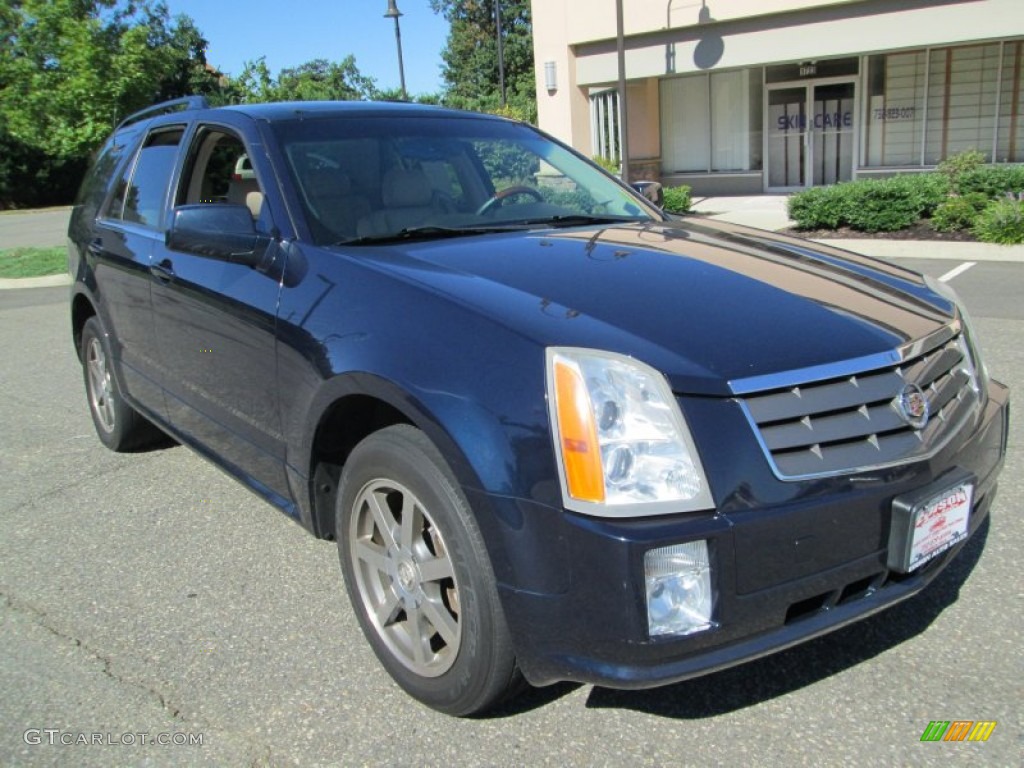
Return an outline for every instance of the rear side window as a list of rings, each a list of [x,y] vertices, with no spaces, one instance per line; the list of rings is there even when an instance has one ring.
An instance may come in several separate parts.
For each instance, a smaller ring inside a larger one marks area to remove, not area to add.
[[[97,154],[88,173],[84,178],[76,199],[76,204],[88,211],[87,219],[93,218],[99,210],[110,188],[112,178],[125,157],[126,153],[137,142],[137,135],[126,132],[117,135],[108,140]]]
[[[169,183],[174,167],[180,141],[183,134],[183,128],[178,127],[170,129],[160,129],[150,134],[140,149],[134,162],[128,166],[118,186],[107,213],[108,217],[155,228],[159,226]]]

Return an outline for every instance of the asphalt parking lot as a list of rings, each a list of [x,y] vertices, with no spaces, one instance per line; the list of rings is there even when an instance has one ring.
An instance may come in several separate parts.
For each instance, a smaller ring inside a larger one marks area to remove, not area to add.
[[[569,684],[531,692],[508,708],[486,719],[456,720],[425,709],[404,695],[378,667],[344,598],[334,544],[319,541],[202,460],[179,446],[130,456],[110,454],[95,438],[68,333],[65,287],[0,291],[0,353],[4,359],[0,506],[0,765],[489,765],[1020,765],[1024,747],[1022,586],[1019,547],[1023,540],[1024,460],[1020,419],[1013,422],[1008,459],[990,525],[923,594],[867,621],[778,655],[694,681],[645,692],[619,692]],[[991,373],[1024,394],[1024,264],[983,262],[951,278],[974,314]],[[919,738],[932,720],[985,720],[998,722],[986,743],[922,743]],[[957,266],[947,261],[914,260],[912,264],[939,277]]]

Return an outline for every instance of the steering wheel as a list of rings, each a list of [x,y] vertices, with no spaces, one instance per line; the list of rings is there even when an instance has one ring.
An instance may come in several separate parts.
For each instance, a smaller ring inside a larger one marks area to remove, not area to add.
[[[516,195],[523,194],[533,197],[535,201],[542,202],[543,198],[539,191],[531,187],[520,185],[513,185],[495,194],[483,203],[476,211],[476,215],[486,215],[502,204],[508,198]]]

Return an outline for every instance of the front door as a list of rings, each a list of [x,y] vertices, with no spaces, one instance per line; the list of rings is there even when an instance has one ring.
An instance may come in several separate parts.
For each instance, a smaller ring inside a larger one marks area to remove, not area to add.
[[[284,472],[284,445],[277,403],[276,315],[280,286],[278,279],[248,266],[195,254],[174,251],[161,242],[154,249],[153,264],[158,276],[152,287],[154,329],[161,358],[168,415],[172,425],[194,441],[192,445],[220,457],[231,471],[244,472],[250,485],[257,484],[267,496],[287,497],[288,489]],[[240,136],[227,127],[200,126],[193,138],[174,202],[181,205],[236,203],[248,205],[259,231],[267,233],[273,228],[250,157]]]
[[[802,84],[770,87],[767,93],[766,125],[768,166],[766,186],[769,191],[794,191],[807,187],[847,181],[852,178],[855,137],[854,119],[855,85],[853,81]]]

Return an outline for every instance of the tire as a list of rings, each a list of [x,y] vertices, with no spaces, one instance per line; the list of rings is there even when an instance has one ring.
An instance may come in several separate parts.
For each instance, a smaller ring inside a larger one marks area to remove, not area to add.
[[[126,403],[121,394],[116,380],[111,369],[111,356],[107,340],[96,317],[91,317],[85,323],[82,329],[80,354],[89,409],[98,437],[107,448],[119,452],[132,451],[166,439],[156,427]]]
[[[341,566],[350,600],[367,640],[389,674],[408,694],[440,712],[461,716],[479,713],[492,707],[519,690],[522,683],[486,549],[465,497],[438,451],[420,430],[399,424],[370,435],[352,451],[343,472],[336,511],[336,528]]]

